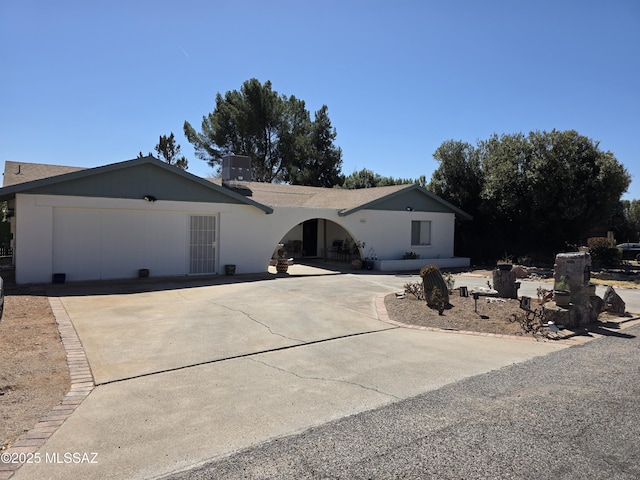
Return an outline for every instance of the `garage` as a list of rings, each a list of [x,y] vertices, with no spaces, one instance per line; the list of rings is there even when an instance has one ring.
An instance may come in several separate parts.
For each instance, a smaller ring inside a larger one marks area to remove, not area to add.
[[[9,165],[5,170],[4,186],[0,200],[7,201],[12,214],[10,218],[16,277],[16,283],[50,283],[54,278],[70,282],[138,277],[141,270],[148,270],[152,277],[217,274],[224,270],[221,260],[220,235],[221,216],[226,216],[227,223],[235,216],[245,217],[247,209],[267,214],[272,210],[232,191],[163,163],[150,156],[96,168],[70,171],[64,167],[29,164]],[[239,249],[227,241],[227,258],[237,254]]]
[[[71,281],[98,279],[131,278],[141,269],[148,269],[156,276],[194,274],[210,274],[216,272],[216,215],[191,215],[182,212],[91,209],[71,208],[53,208],[53,272],[66,273],[66,278]]]

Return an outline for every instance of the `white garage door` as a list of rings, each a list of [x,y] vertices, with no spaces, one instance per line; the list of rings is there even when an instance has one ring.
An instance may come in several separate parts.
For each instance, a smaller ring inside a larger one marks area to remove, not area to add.
[[[186,275],[192,268],[192,257],[191,252],[192,236],[190,215],[178,212],[158,212],[119,210],[107,210],[72,208],[54,208],[53,263],[54,272],[66,273],[68,281],[91,279],[125,278],[136,277],[139,269],[148,268],[152,276],[175,275]],[[204,262],[200,268],[215,267],[215,244],[212,259]],[[215,230],[215,214],[213,224]]]

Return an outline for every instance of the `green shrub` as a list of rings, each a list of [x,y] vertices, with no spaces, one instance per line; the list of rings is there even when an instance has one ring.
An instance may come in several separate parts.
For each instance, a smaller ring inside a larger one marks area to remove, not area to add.
[[[565,276],[560,276],[560,278],[555,282],[554,289],[556,291],[569,291],[570,287],[567,281]]]
[[[593,237],[588,239],[587,244],[590,250],[592,262],[592,266],[594,269],[607,268],[613,268],[622,264],[622,254],[621,250],[617,248],[614,241],[604,237]]]

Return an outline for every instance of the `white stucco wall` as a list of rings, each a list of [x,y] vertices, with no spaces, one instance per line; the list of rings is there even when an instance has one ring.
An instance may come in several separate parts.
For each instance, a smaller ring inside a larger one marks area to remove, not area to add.
[[[387,211],[363,210],[346,217],[341,217],[343,223],[348,230],[352,232],[356,240],[363,241],[366,245],[363,253],[366,257],[372,248],[379,259],[390,260],[400,259],[405,252],[413,251],[423,258],[447,258],[453,256],[453,244],[455,224],[454,214],[423,212]],[[411,221],[431,221],[431,245],[425,246],[411,246]]]
[[[356,240],[367,243],[362,253],[365,257],[373,247],[379,259],[399,260],[406,251],[413,251],[420,254],[421,258],[449,258],[453,256],[453,244],[455,224],[454,214],[421,212],[387,211],[364,210],[348,216],[339,216],[338,211],[330,209],[314,209],[290,207],[276,207],[273,214],[267,215],[250,207],[235,207],[234,212],[222,225],[221,230],[222,242],[221,253],[226,259],[231,260],[230,244],[238,243],[231,240],[227,243],[227,236],[240,238],[247,250],[233,253],[235,261],[226,261],[224,263],[237,263],[240,271],[254,271],[257,266],[264,265],[263,269],[256,271],[264,271],[277,243],[284,238],[293,238],[293,233],[298,231],[300,223],[314,218],[325,219],[340,225],[344,230],[328,224],[326,239],[327,245],[324,245],[323,221],[319,221],[319,230],[318,255],[323,256],[325,247],[330,245],[335,238],[344,239],[345,232]],[[431,221],[431,246],[411,247],[411,224],[412,220]],[[241,215],[237,215],[241,209],[250,209]]]
[[[53,208],[49,205],[36,205],[37,196],[17,194],[15,204],[15,211],[14,252],[16,283],[38,283],[51,281],[53,252],[52,234],[53,230]]]
[[[236,265],[236,273],[251,273],[267,271],[269,261],[281,237],[275,238],[277,236],[272,233],[273,227],[270,222],[272,216],[254,207],[247,205],[233,205],[232,210],[221,215],[220,226],[220,242],[219,242],[221,273],[224,273],[224,264],[231,264]]]
[[[176,275],[188,274],[188,242],[189,238],[188,223],[190,215],[215,215],[218,219],[218,233],[220,229],[220,217],[231,213],[233,206],[226,204],[206,204],[186,202],[148,202],[141,200],[18,194],[16,198],[15,253],[16,283],[50,283],[53,273],[65,273],[68,281],[135,277],[140,268],[148,268],[153,276]],[[216,272],[224,271],[219,262],[216,258]],[[218,237],[217,253],[219,257],[220,241]]]
[[[304,221],[316,218],[329,220],[342,228],[328,223],[325,235],[323,220],[318,221],[318,255],[322,256],[337,234],[343,240],[345,232],[355,240],[367,242],[361,254],[366,257],[373,248],[380,260],[397,260],[407,251],[415,251],[422,259],[453,257],[454,215],[442,213],[364,210],[342,217],[336,209],[313,209],[298,207],[276,207],[271,215],[249,205],[158,201],[153,203],[140,200],[17,194],[16,199],[15,247],[16,279],[17,283],[50,283],[53,273],[66,273],[68,281],[92,279],[136,277],[139,268],[148,268],[153,276],[188,275],[188,219],[191,214],[217,215],[216,273],[224,273],[225,264],[236,264],[236,273],[265,272],[278,241],[299,235]],[[431,246],[411,247],[411,224],[413,220],[431,221]]]

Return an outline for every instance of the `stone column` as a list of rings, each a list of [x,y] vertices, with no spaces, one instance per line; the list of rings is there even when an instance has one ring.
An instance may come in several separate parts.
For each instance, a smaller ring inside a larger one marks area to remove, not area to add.
[[[512,270],[506,271],[498,269],[494,269],[493,274],[493,288],[497,291],[499,296],[503,298],[508,298],[517,299],[516,276],[516,272]]]
[[[560,253],[556,257],[554,268],[554,287],[562,279],[568,284],[571,295],[571,304],[569,308],[569,318],[568,327],[583,326],[587,325],[594,320],[591,312],[592,308],[588,289],[589,285],[591,268],[591,258],[589,253],[583,252]]]

